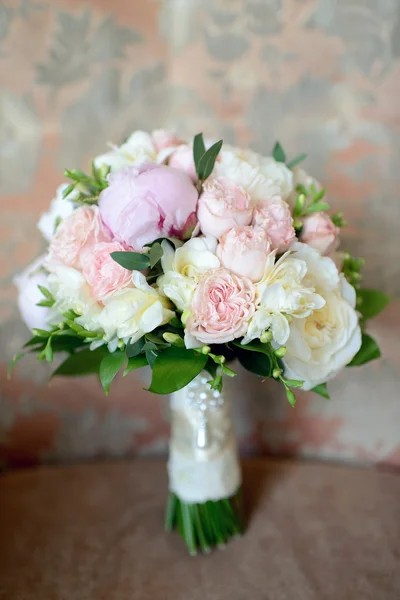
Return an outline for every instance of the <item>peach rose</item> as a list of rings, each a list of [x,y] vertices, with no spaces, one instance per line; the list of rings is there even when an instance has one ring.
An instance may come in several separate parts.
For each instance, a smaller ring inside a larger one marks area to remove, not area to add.
[[[339,244],[339,235],[340,229],[336,227],[329,216],[323,212],[318,212],[304,217],[300,241],[314,248],[322,255],[331,255],[337,248]]]
[[[111,235],[108,230],[104,227],[100,217],[98,208],[95,206],[81,206],[75,210],[72,214],[61,222],[55,234],[50,243],[49,250],[45,265],[50,268],[53,263],[60,263],[70,267],[77,268],[81,268],[81,259],[85,250],[97,243],[111,241]]]
[[[255,208],[252,225],[263,228],[266,232],[271,241],[271,249],[276,249],[279,254],[287,250],[290,245],[295,241],[296,237],[289,205],[279,197],[275,197],[260,204]]]
[[[208,270],[199,283],[193,297],[191,309],[191,314],[186,323],[186,333],[199,342],[206,344],[225,343],[242,336],[246,333],[249,321],[255,312],[254,302],[255,298],[255,287],[248,278],[241,278],[222,267]]]
[[[198,180],[196,172],[193,155],[193,150],[191,146],[187,144],[183,144],[178,146],[174,152],[170,155],[168,163],[169,166],[185,172],[191,178],[194,183]]]
[[[266,259],[271,250],[271,243],[265,231],[258,227],[246,226],[248,227],[235,227],[222,235],[216,253],[221,262],[221,265],[228,269],[237,275],[249,278],[252,282],[256,282],[260,280],[264,273]]]
[[[131,282],[131,272],[121,266],[113,260],[110,254],[117,251],[126,251],[126,247],[116,241],[114,242],[101,242],[91,247],[89,251],[84,252],[82,259],[82,272],[86,280],[91,287],[94,297],[100,301],[104,298],[128,286]]]
[[[237,225],[242,226],[246,226],[250,224],[253,214],[253,210],[250,204],[250,198],[247,192],[240,186],[226,178],[221,177],[215,179],[207,180],[203,187],[203,192],[199,198],[197,214],[198,219],[202,233],[206,235],[211,235],[218,238],[233,227]]]

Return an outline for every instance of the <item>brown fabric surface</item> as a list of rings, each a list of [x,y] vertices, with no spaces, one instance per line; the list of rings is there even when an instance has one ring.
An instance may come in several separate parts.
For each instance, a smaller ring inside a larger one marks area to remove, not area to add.
[[[167,481],[164,462],[138,461],[36,469],[5,474],[0,481],[1,532],[0,537],[1,577],[0,598],[6,600],[222,600],[226,598],[233,600],[396,600],[400,597],[400,477],[394,473],[322,465],[254,460],[244,464],[245,494],[251,519],[246,535],[208,556],[188,557],[179,536],[162,532],[164,504]]]

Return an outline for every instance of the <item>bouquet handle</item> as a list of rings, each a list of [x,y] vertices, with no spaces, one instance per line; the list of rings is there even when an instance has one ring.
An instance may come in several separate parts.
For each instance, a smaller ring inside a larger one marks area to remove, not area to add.
[[[169,494],[167,504],[165,527],[167,531],[177,529],[186,543],[190,554],[196,554],[199,549],[206,553],[216,546],[223,546],[230,537],[240,535],[243,531],[241,497],[241,471],[238,459],[237,445],[233,430],[230,396],[211,389],[208,383],[209,375],[204,371],[187,386],[171,395],[171,429],[170,452],[168,465],[169,479]]]

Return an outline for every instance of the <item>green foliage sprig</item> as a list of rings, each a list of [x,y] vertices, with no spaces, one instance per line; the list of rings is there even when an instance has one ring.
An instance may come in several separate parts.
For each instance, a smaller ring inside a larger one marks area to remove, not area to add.
[[[67,178],[72,180],[72,183],[65,188],[63,192],[63,198],[65,198],[73,192],[75,193],[71,199],[75,204],[88,204],[90,205],[97,204],[99,195],[108,185],[107,177],[110,172],[110,167],[106,165],[97,168],[92,161],[91,174],[90,176],[77,169],[70,170],[66,169],[64,173]]]
[[[212,145],[208,150],[206,150],[202,133],[198,133],[194,138],[193,145],[193,156],[196,172],[199,182],[204,182],[211,174],[213,170],[219,153],[223,144],[223,140],[221,140]]]

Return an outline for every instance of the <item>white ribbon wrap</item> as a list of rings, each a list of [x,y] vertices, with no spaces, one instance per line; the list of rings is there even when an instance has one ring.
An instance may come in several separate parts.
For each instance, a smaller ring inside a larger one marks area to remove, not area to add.
[[[236,493],[241,483],[241,472],[238,460],[236,441],[234,435],[229,397],[212,390],[207,382],[211,376],[203,372],[186,387],[171,395],[171,431],[170,452],[168,466],[170,489],[182,500],[189,503],[203,503],[209,500],[218,500],[232,496]]]

